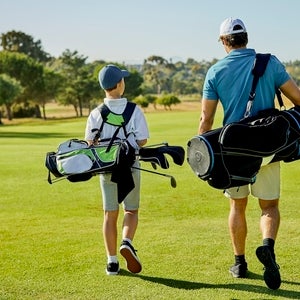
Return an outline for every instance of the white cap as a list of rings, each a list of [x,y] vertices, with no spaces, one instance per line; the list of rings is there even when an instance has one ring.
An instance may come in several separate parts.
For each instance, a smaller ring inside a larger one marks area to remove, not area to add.
[[[220,26],[220,36],[230,35],[233,34],[247,32],[244,23],[239,19],[234,19],[231,17],[226,19],[225,19]]]

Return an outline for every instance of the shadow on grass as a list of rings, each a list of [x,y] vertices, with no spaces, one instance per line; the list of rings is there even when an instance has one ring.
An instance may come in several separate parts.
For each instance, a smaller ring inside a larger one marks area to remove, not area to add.
[[[43,132],[45,133],[37,132],[1,132],[0,134],[0,138],[25,138],[32,139],[51,138],[63,138],[63,137],[67,139],[68,138],[66,134],[67,133],[51,132]]]
[[[179,280],[170,278],[154,277],[137,274],[133,274],[125,270],[121,270],[120,275],[129,276],[133,276],[138,277],[143,280],[179,289],[191,290],[204,289],[221,289],[242,291],[249,292],[257,293],[258,294],[275,295],[279,297],[284,297],[288,299],[300,299],[300,292],[288,290],[279,289],[275,291],[271,290],[266,287],[257,286],[252,284],[241,283],[231,284],[215,284],[203,283],[191,281]],[[263,282],[262,276],[254,273],[250,273],[249,278],[244,280],[261,279]],[[299,285],[300,283],[296,282],[282,281],[284,283],[290,284]]]

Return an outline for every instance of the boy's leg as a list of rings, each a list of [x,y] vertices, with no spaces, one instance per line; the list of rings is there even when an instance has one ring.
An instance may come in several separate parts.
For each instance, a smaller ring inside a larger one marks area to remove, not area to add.
[[[103,228],[103,235],[106,252],[108,256],[116,256],[117,252],[117,221],[119,212],[118,210],[116,211],[105,211],[104,213]]]
[[[107,275],[116,275],[119,273],[120,267],[119,269],[119,264],[117,256],[117,228],[118,210],[116,211],[105,211],[104,213],[103,230],[103,235],[104,241],[107,257],[107,262],[106,271]]]

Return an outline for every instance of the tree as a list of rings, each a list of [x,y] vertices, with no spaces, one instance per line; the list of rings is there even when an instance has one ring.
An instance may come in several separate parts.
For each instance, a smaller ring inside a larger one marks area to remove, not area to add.
[[[151,91],[149,89],[149,85],[145,84],[145,86],[148,90],[147,92],[155,92],[158,96],[162,92],[166,92],[170,94],[172,86],[172,77],[176,72],[176,68],[174,64],[159,56],[150,56],[144,61],[143,68],[143,72],[145,81],[150,82],[152,86],[155,86],[155,90]]]
[[[143,82],[143,78],[142,77],[138,71],[133,69],[130,69],[130,76],[125,78],[126,86],[124,96],[130,100],[136,97],[142,93],[142,91],[141,86]]]
[[[139,105],[144,109],[148,107],[149,106],[149,102],[147,101],[146,97],[145,97],[141,95],[133,99],[133,102],[137,104],[138,105]]]
[[[165,109],[169,108],[169,110],[171,110],[171,106],[174,105],[175,105],[181,102],[179,99],[179,98],[172,94],[165,94],[158,98],[157,97],[156,103],[164,106]]]
[[[24,54],[17,53],[13,53],[6,51],[2,51],[0,54],[0,73],[5,73],[19,81],[24,88],[23,95],[22,93],[23,98],[30,98],[32,94],[33,94],[35,90],[37,85],[41,82],[43,71],[43,66]]]
[[[156,108],[156,101],[157,97],[153,95],[149,94],[146,94],[144,95],[146,99],[149,104],[153,104],[155,110]]]
[[[6,109],[6,112],[8,120],[12,120],[12,118],[11,107],[14,100],[22,91],[22,87],[20,83],[16,80],[5,74],[0,74],[0,105],[4,105]],[[0,120],[0,125],[1,123],[1,118]]]
[[[44,69],[42,65],[31,58],[24,54],[18,53],[14,53],[7,51],[0,51],[0,74],[2,73],[6,74],[20,82],[23,88],[22,92],[13,101],[21,103],[21,102],[25,103],[29,100],[32,100],[37,94],[43,84],[43,75]]]
[[[96,79],[94,73],[94,64],[86,64],[86,57],[79,55],[77,51],[72,52],[67,49],[62,55],[59,59],[60,63],[59,73],[63,76],[64,80],[64,84],[65,88],[61,92],[58,99],[62,103],[66,105],[70,104],[73,105],[77,116],[83,116],[83,107],[90,107],[89,101],[95,97],[95,95],[99,93],[99,87]]]
[[[39,62],[46,62],[50,60],[51,56],[43,50],[40,40],[34,41],[32,36],[26,34],[20,31],[10,31],[1,35],[1,44],[2,48],[6,51],[23,53],[27,55],[35,60]]]
[[[58,98],[59,103],[60,103],[67,106],[67,105],[71,105],[73,106],[77,117],[79,116],[78,105],[77,96],[77,92],[71,87],[66,87],[63,92],[59,94],[57,100]]]
[[[40,104],[42,108],[42,115],[43,119],[46,119],[46,111],[45,107],[47,102],[55,98],[59,91],[62,86],[63,81],[61,76],[58,74],[49,69],[45,68],[44,69],[44,70],[41,83],[35,92],[34,103],[35,101],[36,107],[36,115],[37,117],[41,117],[42,116],[39,116],[40,111],[39,106]]]

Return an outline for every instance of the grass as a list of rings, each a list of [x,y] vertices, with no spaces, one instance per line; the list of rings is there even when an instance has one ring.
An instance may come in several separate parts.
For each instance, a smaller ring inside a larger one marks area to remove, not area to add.
[[[142,173],[142,196],[139,227],[134,241],[143,265],[143,271],[137,275],[127,273],[124,262],[120,256],[121,276],[106,276],[104,270],[106,260],[101,232],[102,220],[102,206],[97,177],[82,183],[59,182],[52,185],[47,184],[47,173],[44,162],[46,152],[55,150],[59,143],[71,138],[83,138],[86,118],[27,122],[23,124],[0,127],[0,180],[1,184],[0,211],[0,299],[192,299],[300,299],[299,223],[300,213],[298,174],[299,161],[282,165],[282,191],[281,208],[282,222],[276,245],[276,251],[283,281],[280,289],[276,291],[268,290],[262,278],[262,266],[255,257],[255,249],[261,242],[258,223],[260,215],[255,198],[249,201],[248,220],[247,258],[251,273],[249,279],[233,279],[227,271],[233,260],[231,247],[227,226],[228,204],[221,191],[213,189],[194,175],[187,163],[182,166],[175,165],[170,161],[170,169],[165,171],[177,179],[177,188],[172,189],[167,178],[146,173]],[[149,145],[167,140],[170,145],[182,145],[185,149],[188,139],[197,133],[199,111],[146,113],[151,133]],[[142,166],[151,169],[146,162]]]

